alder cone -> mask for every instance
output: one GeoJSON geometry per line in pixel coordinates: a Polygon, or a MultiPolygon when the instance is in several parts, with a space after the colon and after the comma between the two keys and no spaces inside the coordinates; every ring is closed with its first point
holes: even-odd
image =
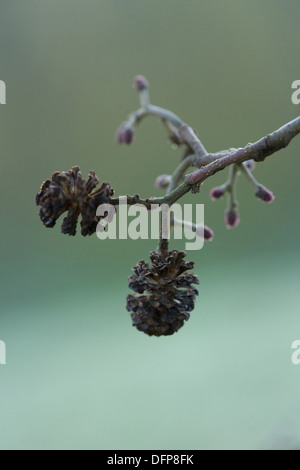
{"type": "Polygon", "coordinates": [[[150,252],[150,258],[152,262],[151,268],[144,260],[138,262],[133,269],[135,275],[129,276],[129,286],[136,294],[127,296],[127,309],[131,314],[134,326],[139,330],[151,336],[166,336],[171,335],[178,331],[190,317],[190,312],[194,309],[195,301],[198,291],[191,284],[199,284],[199,280],[195,274],[185,272],[194,267],[194,263],[184,260],[186,253],[182,251],[174,250],[169,252],[167,257],[162,257],[158,252],[150,252]]]}
{"type": "Polygon", "coordinates": [[[46,180],[42,185],[39,192],[36,196],[36,203],[40,208],[39,215],[41,220],[45,227],[50,228],[54,227],[58,219],[64,213],[68,214],[63,220],[61,228],[62,233],[72,236],[76,235],[78,219],[81,214],[81,234],[85,236],[94,234],[101,217],[96,216],[97,207],[102,204],[106,204],[110,203],[110,197],[113,195],[114,191],[108,182],[103,182],[100,188],[96,190],[95,189],[100,182],[94,171],[90,171],[87,180],[84,180],[79,167],[75,166],[70,171],[64,172],[55,172],[50,179],[46,180]]]}

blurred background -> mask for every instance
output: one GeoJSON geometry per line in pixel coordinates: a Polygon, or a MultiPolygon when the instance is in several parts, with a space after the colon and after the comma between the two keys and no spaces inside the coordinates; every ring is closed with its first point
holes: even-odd
{"type": "MultiPolygon", "coordinates": [[[[208,190],[227,179],[226,170],[207,180],[200,195],[185,197],[184,201],[205,203],[205,222],[215,231],[215,239],[200,251],[188,253],[187,258],[195,261],[201,289],[196,306],[184,328],[171,337],[151,338],[133,328],[125,304],[131,267],[156,247],[155,241],[101,241],[96,238],[62,236],[59,225],[50,231],[41,225],[34,200],[41,183],[56,170],[67,170],[79,164],[84,176],[93,168],[101,180],[108,180],[119,194],[159,195],[152,185],[157,175],[173,171],[181,154],[170,147],[159,121],[151,117],[143,122],[133,146],[120,147],[114,143],[115,132],[128,113],[137,108],[139,99],[131,84],[135,74],[144,74],[150,82],[152,102],[170,109],[195,128],[209,151],[245,146],[299,115],[300,107],[291,103],[291,83],[299,78],[299,2],[295,0],[225,0],[221,1],[139,0],[2,0],[0,7],[0,77],[7,85],[7,104],[0,108],[1,138],[0,154],[1,230],[0,338],[7,346],[7,366],[0,366],[0,449],[256,449],[297,448],[300,444],[300,368],[291,363],[291,343],[300,338],[299,299],[299,200],[300,136],[286,149],[257,165],[255,176],[276,194],[276,201],[266,206],[253,196],[253,188],[241,177],[239,182],[240,226],[228,232],[224,224],[225,201],[210,202],[208,190]]],[[[172,241],[171,248],[184,248],[184,242],[172,241]]]]}

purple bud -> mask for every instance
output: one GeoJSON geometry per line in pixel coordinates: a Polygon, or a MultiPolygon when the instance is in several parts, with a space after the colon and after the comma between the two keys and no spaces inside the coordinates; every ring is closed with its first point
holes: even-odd
{"type": "Polygon", "coordinates": [[[238,225],[240,221],[239,214],[237,210],[235,209],[229,209],[226,213],[225,218],[225,222],[228,229],[230,229],[238,225]]]}
{"type": "Polygon", "coordinates": [[[189,227],[200,237],[206,241],[212,241],[214,237],[214,232],[208,227],[204,225],[200,224],[193,226],[194,225],[186,221],[184,221],[185,227],[189,227]]]}
{"type": "Polygon", "coordinates": [[[255,168],[255,162],[252,158],[251,160],[249,160],[245,162],[247,167],[250,171],[253,171],[255,168]]]}
{"type": "Polygon", "coordinates": [[[210,195],[211,199],[214,200],[221,199],[224,195],[225,190],[221,187],[216,187],[211,190],[210,195]]]}
{"type": "Polygon", "coordinates": [[[171,180],[171,176],[169,175],[161,175],[159,176],[158,176],[155,182],[155,187],[159,189],[164,189],[168,188],[169,185],[171,180]]]}
{"type": "Polygon", "coordinates": [[[275,197],[272,192],[265,187],[261,185],[258,188],[258,189],[255,194],[258,198],[260,198],[263,202],[270,203],[274,200],[275,197]]]}
{"type": "Polygon", "coordinates": [[[145,90],[149,88],[149,84],[145,77],[141,75],[136,75],[134,79],[134,87],[140,92],[145,90]]]}
{"type": "Polygon", "coordinates": [[[212,241],[214,237],[214,233],[209,227],[205,226],[204,227],[204,240],[207,241],[212,241]]]}
{"type": "Polygon", "coordinates": [[[118,130],[116,134],[116,142],[120,144],[125,144],[129,145],[130,144],[134,141],[135,133],[133,128],[129,127],[125,124],[118,129],[118,130]]]}

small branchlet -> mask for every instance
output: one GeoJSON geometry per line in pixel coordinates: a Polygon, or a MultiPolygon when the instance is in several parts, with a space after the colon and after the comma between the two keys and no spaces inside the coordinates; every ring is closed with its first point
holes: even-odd
{"type": "Polygon", "coordinates": [[[238,208],[239,206],[236,195],[236,189],[237,177],[239,173],[243,173],[254,188],[255,192],[254,194],[264,202],[271,203],[274,199],[273,193],[256,180],[252,173],[255,167],[255,161],[250,160],[239,164],[233,164],[230,168],[229,178],[227,182],[218,187],[214,187],[210,192],[211,199],[214,200],[221,199],[227,192],[228,196],[228,206],[225,213],[225,223],[228,229],[230,229],[237,226],[240,221],[238,208]]]}

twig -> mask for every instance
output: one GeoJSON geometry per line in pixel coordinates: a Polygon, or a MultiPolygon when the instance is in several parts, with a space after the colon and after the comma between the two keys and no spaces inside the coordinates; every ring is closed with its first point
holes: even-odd
{"type": "MultiPolygon", "coordinates": [[[[296,118],[270,134],[262,138],[256,142],[248,145],[244,148],[224,150],[216,153],[208,153],[201,141],[191,127],[183,122],[180,117],[168,110],[150,103],[149,96],[148,82],[143,78],[145,86],[137,87],[140,97],[141,108],[130,114],[125,126],[132,127],[140,123],[142,119],[149,115],[153,115],[159,117],[166,126],[171,135],[171,140],[180,142],[178,144],[185,144],[185,148],[182,160],[173,173],[165,197],[146,199],[145,200],[127,195],[129,204],[141,203],[151,210],[151,204],[173,204],[185,194],[191,190],[195,193],[204,180],[218,172],[233,164],[241,164],[246,161],[252,159],[258,162],[262,161],[267,157],[287,146],[294,137],[300,133],[300,116],[296,118]],[[185,174],[189,167],[195,167],[199,169],[189,174],[185,174]],[[176,131],[176,136],[174,133],[174,128],[176,131]]],[[[240,167],[254,186],[261,187],[245,166],[240,167]]],[[[112,200],[113,205],[118,205],[118,197],[112,200]]]]}
{"type": "Polygon", "coordinates": [[[179,129],[179,134],[182,139],[190,146],[196,156],[196,157],[201,158],[208,155],[208,153],[204,146],[191,127],[185,124],[183,124],[179,129]]]}
{"type": "Polygon", "coordinates": [[[210,176],[232,164],[237,163],[241,163],[250,159],[253,159],[258,162],[262,161],[267,157],[273,154],[281,149],[286,147],[294,137],[300,133],[300,116],[263,138],[252,144],[249,144],[245,147],[237,150],[209,164],[190,174],[186,175],[186,182],[192,184],[201,183],[210,176]]]}
{"type": "MultiPolygon", "coordinates": [[[[167,204],[172,205],[195,186],[200,184],[209,177],[233,164],[238,164],[251,159],[258,161],[262,161],[267,157],[286,147],[294,137],[300,133],[300,116],[281,127],[277,130],[265,137],[252,144],[248,144],[245,148],[241,148],[230,153],[226,153],[227,151],[220,152],[216,154],[207,154],[202,161],[210,160],[210,163],[206,164],[194,172],[186,175],[185,181],[167,193],[165,197],[146,199],[137,198],[136,196],[127,196],[129,205],[138,203],[144,205],[151,211],[151,204],[167,204]]],[[[186,172],[187,167],[195,164],[195,166],[200,164],[199,158],[191,156],[179,164],[173,175],[173,182],[178,181],[185,170],[186,172]]],[[[112,205],[118,205],[118,198],[112,198],[112,205]]],[[[175,183],[171,183],[171,188],[175,183]]]]}

